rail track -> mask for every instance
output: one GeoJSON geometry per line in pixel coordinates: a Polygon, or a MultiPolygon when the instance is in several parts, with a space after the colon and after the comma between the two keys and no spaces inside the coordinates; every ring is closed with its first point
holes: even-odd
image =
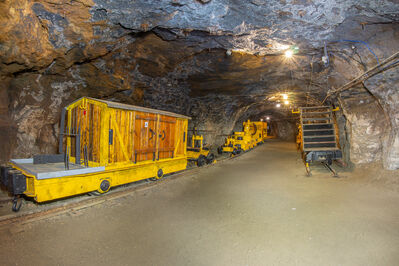
{"type": "MultiPolygon", "coordinates": [[[[81,196],[81,198],[73,202],[67,200],[59,205],[44,209],[25,211],[26,212],[8,214],[0,216],[0,231],[8,228],[12,225],[15,226],[27,224],[36,221],[42,220],[67,213],[74,212],[93,206],[131,195],[132,194],[150,189],[162,183],[169,182],[179,177],[190,175],[197,173],[203,168],[211,167],[215,164],[207,165],[200,168],[195,166],[169,175],[162,179],[157,181],[143,181],[138,183],[132,183],[118,187],[100,196],[81,196]]],[[[217,163],[233,159],[247,153],[243,153],[232,157],[219,157],[217,163]]],[[[0,199],[0,203],[11,202],[11,199],[0,199]]]]}

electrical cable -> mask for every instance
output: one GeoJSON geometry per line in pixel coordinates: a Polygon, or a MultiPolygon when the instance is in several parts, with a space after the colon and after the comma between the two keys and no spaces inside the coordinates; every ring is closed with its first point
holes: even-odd
{"type": "MultiPolygon", "coordinates": [[[[381,64],[378,64],[373,67],[354,79],[337,89],[331,90],[326,96],[322,103],[324,103],[327,99],[327,98],[336,93],[339,93],[345,90],[347,90],[351,88],[355,85],[371,77],[372,76],[377,74],[383,71],[387,70],[387,67],[383,68],[382,67],[386,64],[399,56],[399,51],[398,51],[386,59],[381,64]]],[[[393,65],[399,62],[399,61],[395,61],[395,62],[388,65],[388,67],[393,65]]]]}
{"type": "Polygon", "coordinates": [[[365,45],[372,54],[373,54],[377,61],[378,66],[379,64],[379,60],[377,56],[374,52],[370,47],[367,42],[359,40],[353,40],[344,39],[340,40],[332,41],[334,42],[345,42],[360,43],[365,45]]]}

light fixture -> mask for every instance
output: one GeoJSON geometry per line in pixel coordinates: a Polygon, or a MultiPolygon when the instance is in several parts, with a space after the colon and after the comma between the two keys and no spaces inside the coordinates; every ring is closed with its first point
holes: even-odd
{"type": "Polygon", "coordinates": [[[288,95],[286,94],[282,94],[282,96],[284,100],[288,99],[288,95]]]}
{"type": "Polygon", "coordinates": [[[270,120],[270,119],[269,115],[267,118],[266,116],[266,120],[270,120]]]}
{"type": "Polygon", "coordinates": [[[277,108],[280,108],[281,106],[280,102],[279,104],[278,102],[276,105],[277,108]]]}
{"type": "Polygon", "coordinates": [[[283,102],[285,103],[283,104],[288,105],[289,103],[289,101],[287,100],[283,102]]]}
{"type": "Polygon", "coordinates": [[[285,53],[285,57],[287,58],[291,58],[293,54],[293,52],[290,48],[289,50],[286,50],[285,53]]]}
{"type": "Polygon", "coordinates": [[[260,119],[261,122],[263,122],[263,119],[260,119]]]}

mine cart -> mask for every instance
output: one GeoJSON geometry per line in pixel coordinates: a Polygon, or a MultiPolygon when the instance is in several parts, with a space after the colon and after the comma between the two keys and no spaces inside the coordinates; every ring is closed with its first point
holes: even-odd
{"type": "Polygon", "coordinates": [[[253,121],[255,122],[251,122],[255,125],[256,129],[256,133],[252,136],[254,137],[257,144],[261,144],[265,142],[268,139],[273,138],[272,136],[268,136],[268,126],[267,122],[261,121],[253,121]]]}
{"type": "Polygon", "coordinates": [[[342,153],[339,147],[338,137],[337,139],[335,120],[333,116],[333,112],[339,109],[333,109],[328,106],[316,106],[314,107],[301,107],[297,113],[300,113],[300,124],[298,130],[297,142],[298,146],[302,151],[303,158],[306,168],[307,174],[311,176],[310,163],[317,162],[322,162],[336,177],[337,175],[335,170],[331,167],[333,160],[342,159],[342,153]]]}
{"type": "MultiPolygon", "coordinates": [[[[11,159],[10,166],[1,168],[2,183],[7,186],[10,192],[15,195],[24,194],[29,197],[33,197],[37,202],[47,201],[79,194],[96,191],[100,193],[106,192],[112,187],[148,178],[161,179],[163,175],[185,169],[187,165],[186,146],[188,117],[174,113],[135,106],[108,101],[84,97],[72,103],[62,110],[59,143],[59,155],[38,155],[28,159],[11,159]]],[[[14,209],[19,209],[15,199],[14,209]]]]}
{"type": "Polygon", "coordinates": [[[213,163],[215,160],[215,156],[214,154],[210,152],[210,148],[203,144],[203,135],[200,135],[197,129],[193,128],[193,133],[191,137],[191,146],[187,148],[187,156],[189,161],[194,161],[197,165],[199,167],[204,165],[213,163]]]}
{"type": "Polygon", "coordinates": [[[255,124],[249,120],[243,123],[243,132],[236,132],[232,135],[227,137],[224,145],[218,149],[218,153],[224,153],[222,152],[230,153],[233,155],[239,154],[243,152],[247,151],[255,147],[260,140],[259,139],[257,133],[259,133],[255,124]]]}

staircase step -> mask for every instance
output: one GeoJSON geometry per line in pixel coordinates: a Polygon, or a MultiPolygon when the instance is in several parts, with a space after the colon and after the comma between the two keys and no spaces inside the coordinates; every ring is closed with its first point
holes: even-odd
{"type": "Polygon", "coordinates": [[[303,112],[302,115],[307,115],[312,114],[319,115],[326,114],[330,114],[333,112],[329,111],[325,111],[327,112],[303,112]]]}
{"type": "Polygon", "coordinates": [[[315,130],[303,131],[303,135],[304,137],[313,136],[321,136],[334,135],[334,130],[332,129],[328,129],[330,130],[315,130]]]}
{"type": "Polygon", "coordinates": [[[317,109],[326,108],[330,109],[330,106],[313,106],[311,107],[300,107],[299,109],[305,110],[312,109],[317,109]]]}
{"type": "Polygon", "coordinates": [[[326,124],[304,124],[303,127],[304,130],[312,130],[329,129],[333,129],[333,124],[329,123],[324,123],[326,124]]]}
{"type": "Polygon", "coordinates": [[[309,143],[324,141],[331,141],[335,142],[335,136],[327,135],[329,136],[318,136],[304,137],[304,143],[309,143]]]}
{"type": "Polygon", "coordinates": [[[336,143],[334,142],[332,143],[304,143],[304,148],[334,148],[336,147],[336,143]]]}
{"type": "Polygon", "coordinates": [[[318,121],[327,120],[331,120],[331,117],[326,117],[324,118],[302,118],[302,121],[318,121]]]}
{"type": "Polygon", "coordinates": [[[306,136],[306,138],[316,138],[321,137],[325,138],[330,137],[335,137],[335,135],[318,135],[320,136],[316,135],[311,135],[313,136],[306,136]]]}
{"type": "Polygon", "coordinates": [[[322,141],[324,140],[320,141],[308,142],[304,141],[305,144],[309,143],[313,144],[317,144],[332,143],[336,143],[335,140],[335,139],[333,140],[328,140],[322,141]]]}
{"type": "Polygon", "coordinates": [[[333,151],[340,150],[336,147],[325,147],[317,148],[319,147],[316,147],[312,148],[304,148],[304,152],[313,151],[333,151]]]}

